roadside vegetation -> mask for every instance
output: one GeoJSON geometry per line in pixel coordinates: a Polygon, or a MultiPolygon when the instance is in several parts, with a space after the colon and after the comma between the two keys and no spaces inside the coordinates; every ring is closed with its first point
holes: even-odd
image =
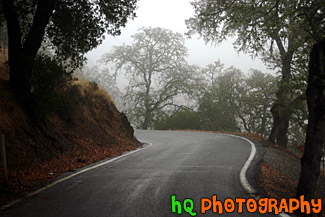
{"type": "MultiPolygon", "coordinates": [[[[72,74],[84,61],[84,54],[97,46],[102,42],[104,33],[119,35],[121,27],[125,25],[128,18],[134,18],[135,1],[110,1],[106,2],[82,1],[0,1],[1,56],[0,69],[0,133],[5,135],[7,161],[8,169],[8,183],[2,183],[0,190],[0,206],[14,199],[22,197],[28,192],[44,186],[47,182],[66,172],[72,172],[79,168],[98,161],[112,157],[137,148],[140,144],[133,135],[133,130],[125,115],[117,110],[109,94],[95,82],[87,81],[78,78],[72,74]]],[[[2,180],[3,174],[1,166],[0,175],[2,180]]]]}
{"type": "MultiPolygon", "coordinates": [[[[119,155],[124,152],[136,149],[140,144],[133,135],[133,129],[130,125],[125,115],[117,110],[109,94],[95,83],[81,80],[74,79],[61,85],[55,94],[64,97],[57,101],[45,102],[35,105],[35,113],[31,116],[22,109],[21,104],[15,97],[8,88],[7,81],[1,81],[0,86],[1,91],[0,96],[0,131],[5,135],[6,143],[9,184],[0,189],[0,206],[18,197],[22,197],[25,193],[43,186],[50,180],[63,173],[72,172],[79,168],[98,161],[119,155]],[[44,106],[49,109],[44,110],[44,106]],[[51,107],[47,107],[50,103],[51,107]]],[[[2,177],[2,170],[0,170],[0,177],[2,177]]]]}
{"type": "MultiPolygon", "coordinates": [[[[131,43],[115,47],[102,56],[99,67],[89,68],[83,67],[86,53],[101,44],[106,34],[119,35],[121,27],[125,26],[128,19],[134,19],[137,0],[127,1],[87,1],[43,0],[13,1],[1,0],[0,5],[0,23],[8,62],[1,62],[1,99],[0,131],[6,135],[8,146],[8,163],[11,173],[10,186],[15,189],[31,189],[45,180],[60,173],[137,147],[138,143],[133,136],[133,129],[128,121],[137,128],[144,129],[178,130],[183,129],[245,133],[267,139],[272,144],[277,144],[284,150],[291,150],[302,155],[299,179],[295,176],[296,196],[305,195],[307,200],[314,197],[321,172],[320,165],[324,152],[325,130],[325,101],[324,97],[325,81],[325,1],[321,0],[283,1],[285,0],[250,1],[193,0],[194,16],[185,21],[188,28],[187,38],[197,34],[208,43],[219,43],[230,37],[236,38],[234,46],[237,51],[248,53],[254,58],[261,58],[269,68],[274,70],[277,74],[268,74],[254,69],[244,72],[232,66],[226,67],[218,60],[204,67],[189,64],[186,59],[188,54],[184,35],[159,27],[142,27],[133,35],[131,43]],[[128,83],[125,90],[117,89],[116,78],[123,74],[128,83]],[[116,110],[112,98],[122,112],[116,110]],[[77,76],[90,80],[82,82],[77,76]]],[[[261,163],[261,171],[277,176],[268,165],[261,163]]]]}

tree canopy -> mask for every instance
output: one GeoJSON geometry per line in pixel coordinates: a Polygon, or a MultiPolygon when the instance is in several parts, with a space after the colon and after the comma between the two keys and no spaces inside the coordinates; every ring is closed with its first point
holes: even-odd
{"type": "Polygon", "coordinates": [[[42,43],[55,54],[56,58],[61,61],[66,61],[66,64],[73,68],[80,66],[84,59],[83,55],[101,43],[104,38],[104,33],[115,35],[119,35],[121,27],[125,26],[128,18],[133,18],[135,15],[136,4],[137,0],[96,0],[92,1],[86,0],[29,0],[25,1],[19,0],[1,0],[0,15],[0,19],[5,20],[8,31],[9,49],[10,85],[19,93],[29,92],[31,87],[30,80],[34,62],[36,56],[42,43]]]}
{"type": "MultiPolygon", "coordinates": [[[[293,112],[289,105],[305,98],[294,93],[300,93],[304,95],[305,85],[295,85],[293,78],[300,74],[307,72],[308,53],[313,43],[321,38],[325,35],[325,20],[324,16],[325,6],[325,2],[321,0],[287,1],[281,0],[253,1],[194,0],[192,3],[195,9],[195,15],[186,21],[189,30],[188,35],[196,33],[203,37],[206,42],[210,41],[218,43],[230,36],[237,38],[234,45],[237,50],[249,53],[253,56],[258,56],[274,69],[278,69],[281,74],[281,82],[277,94],[277,99],[274,104],[272,109],[273,121],[273,128],[270,135],[270,141],[276,141],[283,145],[287,145],[287,133],[290,119],[293,112]],[[302,88],[299,92],[294,88],[302,88]]],[[[300,78],[306,78],[306,76],[300,76],[300,78]]]]}
{"type": "Polygon", "coordinates": [[[187,65],[185,58],[187,55],[187,50],[184,44],[184,39],[182,35],[178,33],[174,33],[170,30],[161,28],[141,28],[138,32],[132,36],[134,42],[130,45],[115,46],[110,53],[106,53],[101,60],[106,63],[113,63],[116,73],[123,70],[126,74],[129,81],[125,97],[129,108],[127,112],[131,120],[135,118],[139,123],[139,127],[146,129],[152,125],[157,113],[161,112],[169,106],[175,106],[174,100],[177,95],[187,92],[189,88],[188,84],[193,76],[191,67],[187,65]]]}

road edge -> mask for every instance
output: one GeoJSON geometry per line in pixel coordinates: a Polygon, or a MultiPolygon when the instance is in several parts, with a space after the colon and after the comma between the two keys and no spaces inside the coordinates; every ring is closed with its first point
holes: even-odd
{"type": "Polygon", "coordinates": [[[224,134],[226,135],[244,140],[250,144],[251,146],[251,151],[249,156],[247,160],[242,168],[240,172],[240,182],[243,187],[248,193],[252,195],[256,194],[256,190],[250,185],[247,178],[246,173],[249,167],[255,156],[256,152],[256,147],[254,143],[248,139],[243,137],[229,134],[224,134]]]}
{"type": "Polygon", "coordinates": [[[152,146],[153,144],[149,142],[145,141],[143,141],[137,140],[140,142],[144,144],[148,144],[147,146],[141,147],[134,150],[133,151],[125,152],[121,155],[116,157],[110,158],[100,163],[95,163],[93,166],[85,167],[79,171],[65,177],[59,179],[47,185],[28,194],[20,199],[15,200],[5,205],[0,207],[0,211],[2,211],[11,207],[15,205],[28,198],[38,194],[62,182],[72,178],[76,176],[86,172],[100,167],[120,159],[130,155],[134,154],[147,148],[152,146]]]}
{"type": "MultiPolygon", "coordinates": [[[[233,137],[239,138],[248,142],[251,146],[251,150],[249,158],[247,160],[242,168],[240,172],[240,182],[243,187],[247,192],[253,196],[258,199],[260,197],[256,195],[257,191],[250,185],[247,178],[246,173],[248,169],[256,154],[256,147],[254,143],[250,140],[244,137],[239,136],[230,134],[224,134],[233,137]]],[[[280,213],[279,216],[284,217],[291,217],[291,216],[285,213],[280,213]]]]}

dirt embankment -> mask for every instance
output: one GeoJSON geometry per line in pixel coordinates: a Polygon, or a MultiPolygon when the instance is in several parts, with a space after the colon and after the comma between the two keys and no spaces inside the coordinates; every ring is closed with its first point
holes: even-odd
{"type": "MultiPolygon", "coordinates": [[[[109,95],[95,84],[83,81],[74,81],[64,87],[64,93],[69,101],[67,106],[63,107],[55,113],[40,121],[32,121],[21,108],[19,104],[12,93],[8,90],[6,81],[0,81],[0,133],[5,134],[6,142],[7,158],[9,182],[9,186],[5,188],[0,187],[0,206],[11,200],[22,196],[27,192],[40,187],[50,180],[65,172],[73,172],[75,169],[103,159],[122,154],[123,152],[136,149],[140,144],[133,135],[133,130],[124,114],[119,112],[114,105],[109,95]]],[[[0,168],[0,177],[2,180],[2,172],[0,168]]]]}
{"type": "MultiPolygon", "coordinates": [[[[260,187],[260,196],[265,197],[270,197],[275,198],[279,200],[282,198],[295,198],[297,189],[300,172],[300,157],[293,153],[283,149],[278,146],[274,145],[261,145],[258,152],[262,155],[262,159],[259,165],[260,167],[260,171],[257,180],[260,187]]],[[[322,211],[318,214],[313,215],[325,217],[325,172],[323,169],[318,179],[317,186],[315,194],[315,199],[321,199],[322,203],[322,211]]]]}

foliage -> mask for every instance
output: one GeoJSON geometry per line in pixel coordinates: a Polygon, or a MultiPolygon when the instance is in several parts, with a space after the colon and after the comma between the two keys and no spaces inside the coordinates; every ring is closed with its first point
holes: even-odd
{"type": "Polygon", "coordinates": [[[158,117],[154,125],[154,129],[159,130],[165,130],[186,129],[200,129],[200,121],[198,115],[198,113],[187,108],[182,108],[175,113],[171,115],[166,115],[166,114],[162,117],[158,117]]]}
{"type": "Polygon", "coordinates": [[[105,32],[112,35],[120,35],[120,27],[124,27],[128,17],[135,17],[135,12],[134,14],[136,0],[126,1],[107,1],[102,0],[94,1],[83,0],[79,1],[63,0],[58,1],[49,25],[47,29],[47,35],[52,44],[57,56],[61,57],[64,60],[68,59],[74,63],[79,65],[83,59],[83,54],[100,44],[104,38],[104,34],[105,32]]]}
{"type": "Polygon", "coordinates": [[[277,94],[277,98],[271,111],[273,115],[273,128],[270,137],[271,142],[276,140],[281,144],[286,145],[287,139],[286,134],[289,121],[294,110],[290,105],[298,100],[305,100],[300,94],[304,95],[306,79],[305,77],[308,55],[311,45],[325,35],[324,20],[325,2],[321,0],[311,1],[312,0],[296,1],[273,0],[265,1],[234,1],[212,0],[196,0],[192,2],[195,9],[195,15],[186,21],[189,30],[188,35],[199,33],[207,42],[211,41],[219,43],[229,36],[237,36],[234,45],[237,50],[249,53],[253,56],[258,56],[264,60],[269,66],[281,72],[281,80],[277,94]],[[294,80],[298,77],[301,80],[294,80]]]}
{"type": "Polygon", "coordinates": [[[31,78],[36,56],[42,44],[46,49],[50,50],[56,60],[64,64],[67,69],[75,69],[81,65],[85,59],[84,54],[99,45],[104,38],[105,33],[113,35],[120,35],[120,29],[125,26],[127,19],[135,17],[136,4],[137,0],[122,0],[118,1],[104,0],[80,0],[76,1],[70,0],[15,0],[11,1],[5,0],[1,0],[0,20],[4,17],[8,31],[10,79],[9,83],[11,87],[18,95],[25,96],[29,94],[31,90],[31,78]]]}
{"type": "Polygon", "coordinates": [[[271,121],[272,117],[270,110],[272,105],[276,99],[276,92],[278,83],[277,79],[273,76],[269,74],[265,74],[260,71],[252,69],[249,76],[244,81],[245,90],[241,96],[238,115],[241,120],[244,130],[248,132],[254,132],[265,137],[270,133],[270,129],[272,125],[271,121]]]}
{"type": "MultiPolygon", "coordinates": [[[[95,162],[119,155],[127,151],[133,150],[140,145],[133,135],[127,121],[121,113],[116,110],[107,93],[89,82],[75,81],[75,80],[55,88],[66,97],[74,110],[73,114],[66,111],[66,107],[58,107],[59,111],[47,118],[34,122],[27,117],[25,112],[21,108],[21,103],[17,101],[14,95],[4,82],[0,82],[0,132],[6,135],[7,153],[7,160],[9,167],[9,184],[7,189],[11,189],[5,194],[0,194],[1,205],[6,201],[17,199],[27,191],[32,191],[43,186],[48,181],[55,179],[58,175],[68,172],[95,162]]],[[[48,72],[43,74],[42,68],[48,70],[48,66],[58,72],[60,67],[54,65],[53,60],[47,58],[37,57],[37,63],[39,71],[34,73],[42,77],[47,77],[48,72]]],[[[50,79],[50,83],[54,80],[50,79]]]]}
{"type": "MultiPolygon", "coordinates": [[[[238,100],[242,91],[242,86],[241,80],[242,76],[241,72],[237,69],[232,67],[215,76],[210,85],[202,97],[199,102],[198,111],[201,123],[201,129],[205,130],[224,131],[238,131],[239,127],[236,119],[238,106],[239,101],[238,100]]],[[[220,67],[213,67],[218,69],[218,71],[223,68],[221,64],[220,67]]]]}
{"type": "Polygon", "coordinates": [[[89,68],[85,66],[81,69],[76,71],[77,72],[73,73],[79,77],[86,79],[90,81],[95,82],[98,84],[109,93],[113,100],[116,106],[119,110],[122,109],[122,101],[121,99],[123,94],[117,86],[116,81],[116,79],[112,76],[107,68],[101,69],[100,69],[96,66],[89,68]]]}
{"type": "MultiPolygon", "coordinates": [[[[277,78],[269,74],[264,74],[257,70],[251,70],[249,75],[245,76],[241,71],[233,67],[225,69],[223,64],[219,60],[200,69],[196,69],[201,73],[201,79],[197,80],[201,85],[192,86],[193,92],[199,93],[195,98],[195,102],[192,106],[192,110],[187,109],[183,109],[171,114],[165,114],[160,116],[155,126],[156,129],[192,129],[222,131],[243,131],[251,133],[256,133],[265,137],[271,131],[271,106],[276,98],[276,93],[278,82],[277,78]]],[[[297,131],[295,131],[291,134],[297,138],[297,131]]],[[[297,130],[302,130],[298,126],[297,130]]]]}
{"type": "Polygon", "coordinates": [[[102,61],[106,63],[110,63],[114,64],[116,74],[120,71],[124,71],[128,78],[129,82],[125,96],[125,101],[127,104],[126,112],[133,123],[144,129],[152,126],[155,118],[159,113],[168,108],[175,106],[174,100],[176,96],[190,92],[190,87],[188,84],[193,81],[193,71],[196,68],[188,66],[185,60],[187,54],[187,50],[184,44],[184,39],[182,35],[178,33],[174,33],[170,30],[161,28],[141,28],[136,34],[132,36],[134,40],[131,45],[116,46],[108,53],[102,57],[102,61]]]}
{"type": "Polygon", "coordinates": [[[205,41],[221,42],[229,36],[236,36],[235,47],[240,51],[248,52],[253,55],[259,55],[263,58],[265,62],[273,64],[274,67],[279,60],[279,54],[285,47],[290,40],[290,49],[295,50],[305,45],[305,43],[313,42],[318,39],[324,34],[324,19],[323,15],[325,7],[324,1],[320,0],[313,1],[307,0],[297,2],[293,1],[272,0],[266,1],[248,1],[196,0],[192,2],[195,11],[195,16],[186,21],[189,31],[188,36],[197,33],[203,37],[205,41]],[[278,51],[273,50],[273,42],[278,46],[278,51]]]}
{"type": "Polygon", "coordinates": [[[64,93],[63,89],[70,77],[70,73],[65,70],[64,67],[59,64],[54,60],[47,56],[38,55],[35,61],[35,66],[32,75],[31,79],[32,89],[31,93],[29,106],[30,110],[30,114],[36,119],[41,119],[59,110],[64,108],[65,112],[69,112],[67,107],[68,103],[67,98],[64,93]]]}
{"type": "MultiPolygon", "coordinates": [[[[84,54],[101,43],[104,38],[104,33],[115,35],[119,35],[121,31],[120,29],[125,26],[128,17],[135,18],[136,0],[126,1],[127,0],[117,1],[98,0],[94,1],[82,0],[77,1],[67,0],[55,0],[51,13],[46,29],[45,38],[48,45],[55,53],[57,58],[61,60],[68,60],[72,65],[77,66],[82,63],[84,54]]],[[[28,0],[26,1],[18,0],[13,1],[15,11],[21,32],[22,36],[22,41],[28,41],[28,34],[32,34],[32,27],[36,26],[37,20],[33,19],[46,19],[46,17],[38,16],[37,12],[42,5],[38,0],[28,0]]],[[[4,6],[1,12],[7,10],[4,6]]]]}

